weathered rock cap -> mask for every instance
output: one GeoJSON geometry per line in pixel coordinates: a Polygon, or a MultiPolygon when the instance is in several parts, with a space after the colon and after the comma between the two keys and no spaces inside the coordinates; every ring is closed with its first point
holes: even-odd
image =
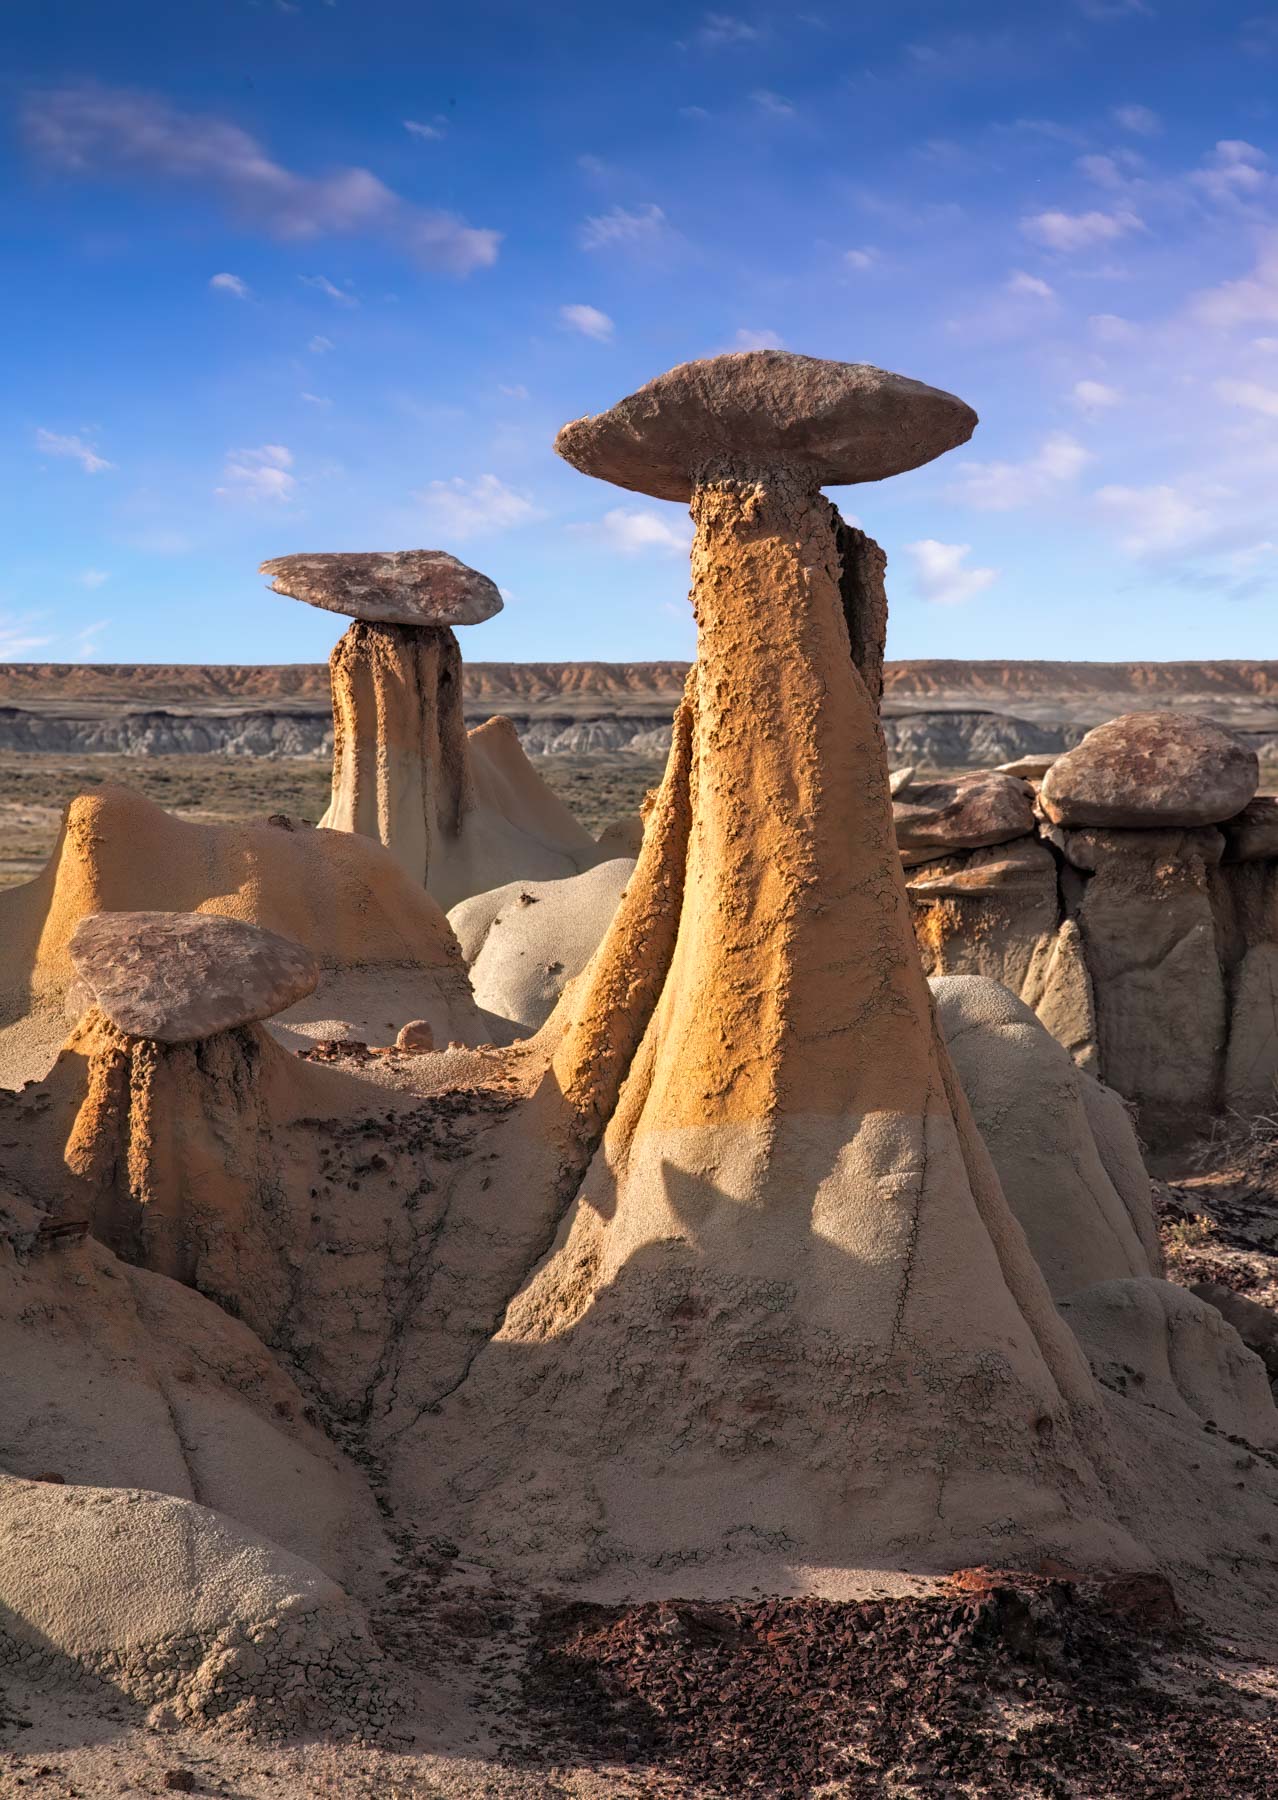
{"type": "Polygon", "coordinates": [[[210,914],[137,911],[93,914],[80,920],[68,944],[74,965],[104,1015],[124,1034],[172,1044],[196,1041],[228,1029],[273,1016],[313,992],[320,975],[319,963],[310,951],[283,936],[245,921],[210,914]]]}
{"type": "Polygon", "coordinates": [[[675,367],[603,413],[564,425],[554,449],[577,469],[626,489],[684,502],[707,474],[725,467],[750,476],[781,467],[799,473],[815,487],[874,481],[920,466],[969,439],[978,421],[975,411],[953,395],[871,365],[828,361],[773,349],[731,353],[675,367]]]}
{"type": "Polygon", "coordinates": [[[988,770],[955,778],[911,783],[892,803],[898,847],[904,851],[973,849],[996,845],[1035,833],[1035,821],[1028,785],[1017,778],[988,770]]]}
{"type": "Polygon", "coordinates": [[[1045,775],[1039,796],[1041,809],[1054,824],[1072,827],[1114,827],[1135,829],[1186,828],[1219,824],[1239,814],[1255,796],[1259,783],[1258,756],[1227,729],[1200,715],[1166,712],[1146,712],[1123,715],[1091,730],[1074,749],[1057,758],[1045,775]]]}
{"type": "Polygon", "coordinates": [[[271,576],[272,591],[335,613],[370,622],[412,625],[459,626],[483,622],[502,610],[503,602],[497,586],[487,577],[441,550],[409,550],[389,552],[300,554],[263,561],[259,572],[271,576]]]}

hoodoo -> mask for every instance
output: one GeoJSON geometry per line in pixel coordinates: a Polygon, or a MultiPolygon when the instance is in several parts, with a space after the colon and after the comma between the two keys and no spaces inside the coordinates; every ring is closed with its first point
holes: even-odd
{"type": "Polygon", "coordinates": [[[262,563],[274,591],[355,620],[330,655],[334,734],[332,799],[320,825],[377,838],[446,910],[461,900],[512,879],[570,876],[600,859],[588,834],[534,773],[505,722],[492,721],[469,740],[463,716],[460,648],[452,627],[479,624],[502,610],[502,599],[494,582],[441,550],[293,555],[262,563]]]}
{"type": "Polygon", "coordinates": [[[601,1590],[741,1591],[745,1585],[838,1591],[843,1572],[867,1565],[925,1568],[1048,1549],[1115,1561],[1142,1555],[1115,1521],[1097,1464],[1105,1436],[1094,1382],[1009,1209],[940,1039],[915,947],[893,828],[872,647],[882,628],[847,577],[844,529],[821,484],[878,480],[966,441],[977,419],[958,398],[878,370],[764,350],[677,367],[603,415],[565,426],[556,448],[581,471],[665,498],[691,498],[698,657],[639,864],[600,952],[545,1026],[557,1090],[577,1104],[589,1163],[556,1240],[450,1394],[402,1438],[433,1524],[502,1548],[502,1560],[535,1578],[586,1580],[601,1590]]]}

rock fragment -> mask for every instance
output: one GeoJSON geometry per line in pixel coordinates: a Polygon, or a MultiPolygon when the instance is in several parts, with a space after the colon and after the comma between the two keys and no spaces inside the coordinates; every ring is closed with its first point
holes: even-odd
{"type": "Polygon", "coordinates": [[[893,810],[898,845],[903,851],[935,848],[951,850],[987,847],[1034,834],[1035,823],[1030,794],[1026,784],[1014,777],[991,772],[926,782],[914,781],[895,799],[893,810]]]}

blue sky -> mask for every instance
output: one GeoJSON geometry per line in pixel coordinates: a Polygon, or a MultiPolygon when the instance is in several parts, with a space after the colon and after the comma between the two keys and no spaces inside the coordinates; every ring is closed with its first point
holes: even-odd
{"type": "Polygon", "coordinates": [[[893,656],[1144,658],[1278,655],[1278,17],[1253,0],[1079,0],[769,6],[432,4],[411,0],[9,0],[0,29],[4,333],[0,444],[0,658],[283,662],[327,655],[339,622],[263,591],[258,561],[294,551],[442,546],[496,578],[508,607],[462,644],[472,659],[677,657],[691,653],[684,511],[587,480],[553,457],[554,431],[680,361],[754,343],[879,364],[956,391],[982,415],[973,443],[912,476],[833,494],[888,550],[893,656]]]}

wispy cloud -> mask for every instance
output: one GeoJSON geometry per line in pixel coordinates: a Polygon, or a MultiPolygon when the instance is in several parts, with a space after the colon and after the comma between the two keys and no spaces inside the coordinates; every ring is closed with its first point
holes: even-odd
{"type": "Polygon", "coordinates": [[[247,300],[250,296],[251,291],[247,283],[234,273],[220,272],[211,277],[208,286],[214,291],[227,293],[240,300],[247,300]]]}
{"type": "Polygon", "coordinates": [[[336,348],[334,341],[318,333],[310,339],[307,348],[313,354],[319,355],[330,352],[336,348]]]}
{"type": "Polygon", "coordinates": [[[97,589],[104,585],[110,578],[109,572],[93,568],[89,568],[80,572],[76,578],[79,584],[89,589],[97,589]]]}
{"type": "Polygon", "coordinates": [[[36,448],[47,455],[72,459],[78,462],[86,473],[95,474],[114,469],[116,465],[103,457],[96,450],[83,436],[75,434],[60,434],[40,427],[35,434],[36,448]]]}
{"type": "Polygon", "coordinates": [[[448,481],[433,481],[415,496],[424,509],[433,527],[446,537],[459,540],[536,522],[547,516],[529,495],[515,491],[494,474],[488,473],[469,481],[459,477],[448,481]]]}
{"type": "Polygon", "coordinates": [[[50,636],[31,630],[42,621],[40,615],[16,615],[0,613],[0,660],[22,660],[33,651],[47,647],[52,641],[50,636]]]}
{"type": "Polygon", "coordinates": [[[1030,297],[1045,300],[1055,299],[1055,291],[1047,281],[1040,277],[1022,270],[1014,270],[1005,284],[1006,291],[1013,295],[1030,297]]]}
{"type": "Polygon", "coordinates": [[[1180,550],[1201,539],[1210,531],[1213,522],[1211,512],[1197,500],[1169,484],[1141,486],[1108,485],[1098,490],[1094,498],[1101,511],[1119,530],[1122,547],[1137,557],[1155,556],[1169,551],[1180,550]]]}
{"type": "Polygon", "coordinates": [[[358,296],[339,287],[323,274],[300,275],[298,279],[305,285],[314,289],[338,305],[350,308],[360,305],[358,296]]]}
{"type": "Polygon", "coordinates": [[[220,497],[251,502],[289,503],[296,495],[297,483],[291,471],[295,460],[287,446],[268,444],[256,448],[228,452],[221,483],[215,491],[220,497]]]}
{"type": "Polygon", "coordinates": [[[783,347],[783,339],[773,330],[754,330],[742,328],[736,332],[733,348],[740,350],[778,349],[783,347]]]}
{"type": "Polygon", "coordinates": [[[1122,398],[1120,391],[1109,385],[1093,379],[1082,379],[1075,384],[1072,391],[1073,402],[1087,415],[1092,416],[1121,404],[1122,398]]]}
{"type": "Polygon", "coordinates": [[[651,554],[686,557],[692,540],[691,522],[663,516],[650,510],[618,507],[610,510],[596,523],[569,527],[575,533],[600,539],[613,551],[628,556],[651,554]]]}
{"type": "Polygon", "coordinates": [[[1278,390],[1255,381],[1232,379],[1220,379],[1215,384],[1215,393],[1229,405],[1243,408],[1273,418],[1278,418],[1278,390]]]}
{"type": "Polygon", "coordinates": [[[615,330],[614,322],[606,313],[588,304],[577,303],[562,305],[559,310],[560,319],[566,327],[599,342],[612,342],[615,330]]]}
{"type": "Polygon", "coordinates": [[[1067,253],[1092,248],[1143,228],[1140,218],[1128,210],[1110,213],[1095,210],[1073,215],[1060,210],[1049,210],[1021,219],[1021,228],[1026,236],[1050,249],[1067,253]]]}
{"type": "Polygon", "coordinates": [[[332,405],[331,398],[304,390],[299,394],[302,401],[318,408],[326,409],[332,405]]]}
{"type": "Polygon", "coordinates": [[[795,117],[796,109],[792,101],[782,95],[771,90],[760,89],[754,91],[750,97],[757,109],[766,116],[779,119],[795,117]]]}
{"type": "Polygon", "coordinates": [[[212,115],[185,112],[156,95],[85,82],[31,93],[23,107],[22,124],[28,147],[48,166],[70,176],[93,179],[105,174],[182,182],[209,190],[242,219],[286,240],[305,240],[328,236],[377,236],[424,267],[460,276],[492,265],[497,259],[501,233],[472,226],[451,213],[423,208],[405,200],[365,167],[341,167],[321,176],[303,176],[273,158],[256,138],[235,124],[212,115]]]}
{"type": "Polygon", "coordinates": [[[966,568],[964,563],[971,551],[970,544],[949,544],[931,538],[907,543],[904,547],[911,563],[915,584],[923,599],[933,604],[946,605],[962,604],[988,588],[997,578],[999,571],[991,567],[966,568]]]}
{"type": "Polygon", "coordinates": [[[728,46],[737,46],[758,42],[763,34],[759,27],[738,16],[717,12],[707,12],[696,35],[699,43],[704,47],[713,49],[728,46]]]}
{"type": "Polygon", "coordinates": [[[404,129],[411,135],[425,141],[437,141],[446,137],[446,121],[442,115],[436,115],[434,120],[429,122],[406,118],[403,122],[404,129]]]}
{"type": "Polygon", "coordinates": [[[1149,137],[1158,135],[1162,128],[1158,114],[1148,107],[1140,104],[1128,104],[1113,108],[1111,114],[1116,123],[1125,130],[1140,136],[1149,137]]]}
{"type": "Polygon", "coordinates": [[[641,248],[659,242],[669,234],[670,228],[666,215],[661,207],[653,203],[647,203],[633,210],[618,206],[603,214],[588,217],[581,228],[580,243],[583,249],[589,251],[619,247],[641,248]]]}
{"type": "Polygon", "coordinates": [[[70,661],[87,661],[97,657],[101,648],[100,637],[109,627],[112,621],[108,617],[82,627],[75,632],[72,642],[70,661]]]}
{"type": "Polygon", "coordinates": [[[847,250],[843,254],[842,260],[845,267],[857,272],[863,272],[872,268],[879,260],[879,252],[872,247],[864,246],[847,250]]]}
{"type": "Polygon", "coordinates": [[[1033,456],[1020,463],[1005,461],[965,464],[949,491],[952,497],[979,510],[1009,511],[1034,502],[1075,479],[1090,458],[1090,453],[1067,433],[1053,433],[1045,439],[1033,456]]]}
{"type": "Polygon", "coordinates": [[[1190,174],[1189,181],[1216,201],[1244,206],[1258,199],[1274,184],[1265,152],[1244,140],[1220,140],[1203,166],[1190,174]]]}
{"type": "Polygon", "coordinates": [[[1199,322],[1227,329],[1241,325],[1262,324],[1278,324],[1278,232],[1264,244],[1254,269],[1250,275],[1224,283],[1198,294],[1191,303],[1191,313],[1199,322]]]}

